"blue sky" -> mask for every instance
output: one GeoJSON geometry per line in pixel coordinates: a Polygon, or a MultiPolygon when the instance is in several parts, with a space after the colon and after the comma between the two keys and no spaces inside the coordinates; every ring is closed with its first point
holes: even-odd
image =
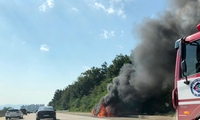
{"type": "Polygon", "coordinates": [[[63,89],[68,85],[73,83],[81,73],[93,66],[100,67],[105,60],[109,65],[116,56],[120,54],[126,55],[124,54],[130,55],[132,49],[136,47],[139,41],[134,31],[134,26],[140,23],[146,18],[154,18],[166,8],[166,2],[163,0],[156,0],[152,1],[146,0],[25,0],[17,0],[13,1],[1,0],[0,3],[0,105],[9,104],[38,104],[36,103],[47,104],[51,100],[56,89],[63,89]]]}

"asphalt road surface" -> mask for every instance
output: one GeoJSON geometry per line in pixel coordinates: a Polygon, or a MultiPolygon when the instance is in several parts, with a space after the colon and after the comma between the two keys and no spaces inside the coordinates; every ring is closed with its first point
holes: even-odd
{"type": "MultiPolygon", "coordinates": [[[[146,118],[134,118],[118,117],[106,117],[100,118],[91,116],[83,115],[78,115],[63,113],[57,113],[57,120],[149,120],[146,118]]],[[[24,115],[24,119],[21,120],[36,120],[36,114],[34,113],[30,113],[32,114],[24,115]]],[[[166,118],[152,118],[152,120],[172,120],[174,119],[166,118]]],[[[5,117],[1,117],[0,120],[5,120],[5,117]]],[[[20,120],[18,119],[11,119],[14,120],[20,120]]],[[[45,120],[49,120],[51,119],[47,119],[45,120]]]]}

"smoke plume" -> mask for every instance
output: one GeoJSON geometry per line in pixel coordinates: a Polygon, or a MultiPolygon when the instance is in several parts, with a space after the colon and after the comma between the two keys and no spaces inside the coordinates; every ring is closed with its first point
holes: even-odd
{"type": "Polygon", "coordinates": [[[174,44],[175,40],[188,35],[192,33],[196,32],[196,25],[198,24],[200,17],[200,0],[171,0],[168,5],[170,6],[162,13],[158,14],[158,18],[147,18],[133,31],[138,31],[138,35],[140,39],[140,43],[133,51],[130,56],[133,64],[126,64],[122,67],[118,77],[113,79],[113,83],[109,84],[107,88],[108,94],[102,98],[99,102],[94,108],[94,113],[96,116],[99,112],[102,106],[107,106],[110,112],[115,115],[120,115],[124,113],[122,112],[127,112],[125,106],[129,105],[135,107],[135,109],[140,108],[140,104],[150,97],[156,95],[154,94],[159,94],[160,91],[168,85],[172,86],[174,77],[175,61],[176,53],[175,55],[174,44]]]}

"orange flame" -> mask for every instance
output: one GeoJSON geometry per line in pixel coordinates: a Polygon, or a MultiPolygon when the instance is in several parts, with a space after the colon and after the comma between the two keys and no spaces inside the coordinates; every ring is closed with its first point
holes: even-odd
{"type": "Polygon", "coordinates": [[[92,112],[92,116],[94,116],[94,109],[92,109],[91,114],[92,112]]]}
{"type": "MultiPolygon", "coordinates": [[[[102,106],[100,110],[100,111],[97,116],[100,117],[114,117],[113,113],[112,115],[111,113],[108,109],[108,107],[102,106]]],[[[91,112],[93,117],[94,115],[95,117],[94,113],[94,109],[93,108],[91,112]]]]}
{"type": "Polygon", "coordinates": [[[104,106],[102,106],[98,115],[98,117],[105,117],[106,115],[105,114],[106,112],[105,111],[106,107],[104,106]]]}
{"type": "Polygon", "coordinates": [[[116,117],[112,114],[111,113],[108,108],[109,107],[106,107],[106,111],[107,117],[116,117]]]}

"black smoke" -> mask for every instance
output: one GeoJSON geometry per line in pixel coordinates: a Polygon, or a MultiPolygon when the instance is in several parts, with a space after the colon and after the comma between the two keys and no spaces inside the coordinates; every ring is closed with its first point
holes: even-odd
{"type": "Polygon", "coordinates": [[[188,35],[192,33],[196,32],[196,25],[198,24],[200,17],[200,1],[196,0],[170,0],[168,4],[169,6],[164,12],[157,15],[157,18],[145,18],[142,23],[136,27],[133,27],[134,31],[138,31],[137,34],[139,37],[140,43],[133,51],[130,56],[133,64],[126,64],[122,67],[118,77],[114,78],[112,83],[107,86],[108,94],[102,98],[98,104],[94,108],[94,112],[97,116],[102,105],[107,106],[112,114],[118,116],[128,113],[129,107],[134,107],[136,114],[140,112],[141,106],[147,99],[155,95],[160,93],[165,87],[169,86],[173,86],[174,73],[175,67],[175,60],[176,54],[174,48],[174,44],[175,40],[188,35]]]}

